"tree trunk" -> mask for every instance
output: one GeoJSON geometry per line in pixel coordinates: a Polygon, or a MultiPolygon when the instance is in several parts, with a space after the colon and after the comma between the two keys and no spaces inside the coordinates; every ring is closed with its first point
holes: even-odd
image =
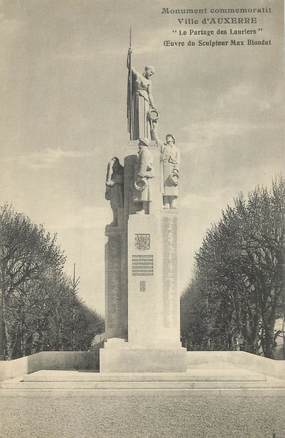
{"type": "Polygon", "coordinates": [[[5,328],[4,309],[4,292],[3,288],[0,288],[1,297],[0,300],[0,360],[5,360],[5,349],[6,351],[5,344],[5,328]]]}
{"type": "Polygon", "coordinates": [[[27,355],[27,350],[26,352],[27,346],[27,335],[24,328],[25,326],[23,322],[22,321],[21,328],[21,334],[20,332],[21,340],[21,353],[22,357],[27,355]]]}
{"type": "Polygon", "coordinates": [[[11,335],[10,334],[9,325],[6,319],[5,324],[5,329],[6,345],[6,349],[7,359],[10,360],[12,359],[13,353],[13,340],[11,335]]]}
{"type": "Polygon", "coordinates": [[[273,323],[271,320],[268,324],[264,324],[264,334],[262,338],[262,346],[264,354],[264,356],[268,358],[272,358],[273,357],[274,339],[274,327],[275,319],[273,323]]]}

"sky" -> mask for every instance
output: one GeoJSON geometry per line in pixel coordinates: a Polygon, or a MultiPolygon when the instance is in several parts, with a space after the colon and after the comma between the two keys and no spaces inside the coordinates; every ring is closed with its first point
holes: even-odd
{"type": "MultiPolygon", "coordinates": [[[[193,274],[194,253],[198,250],[207,229],[221,217],[221,210],[241,192],[247,193],[258,185],[270,185],[273,178],[281,174],[284,169],[282,68],[282,28],[283,18],[282,1],[244,0],[186,1],[132,0],[0,0],[0,96],[1,100],[0,129],[1,172],[0,177],[0,203],[8,202],[52,233],[57,233],[59,243],[67,257],[66,272],[71,275],[74,262],[80,281],[80,295],[87,305],[104,314],[104,228],[111,220],[111,208],[104,198],[107,161],[116,154],[122,162],[129,139],[126,120],[126,58],[129,42],[129,28],[132,24],[133,62],[137,70],[143,70],[144,65],[154,65],[156,70],[153,80],[153,95],[160,114],[159,134],[162,139],[169,132],[174,134],[182,155],[180,201],[179,286],[181,293],[193,274]],[[225,47],[163,47],[163,40],[179,40],[173,29],[202,29],[202,26],[177,26],[177,15],[161,15],[161,8],[213,8],[246,7],[272,7],[272,14],[258,14],[258,24],[247,28],[262,28],[259,38],[273,41],[270,46],[225,47]]],[[[218,26],[205,27],[216,30],[218,26]]]]}

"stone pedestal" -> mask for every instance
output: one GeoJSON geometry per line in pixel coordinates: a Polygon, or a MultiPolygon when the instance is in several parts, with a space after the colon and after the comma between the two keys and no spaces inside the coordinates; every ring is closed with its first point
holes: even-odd
{"type": "Polygon", "coordinates": [[[127,305],[127,283],[126,272],[127,258],[126,238],[124,230],[122,227],[107,226],[105,232],[108,240],[105,246],[105,326],[106,324],[105,331],[108,339],[117,338],[124,340],[127,339],[128,324],[127,305]]]}
{"type": "Polygon", "coordinates": [[[127,344],[126,348],[116,348],[100,350],[100,372],[107,373],[127,373],[152,372],[156,373],[165,372],[185,372],[187,369],[187,354],[183,348],[179,349],[149,349],[135,348],[127,344]]]}
{"type": "Polygon", "coordinates": [[[177,220],[176,211],[162,211],[158,215],[135,215],[129,218],[128,235],[128,338],[130,344],[143,348],[180,348],[179,296],[177,289],[177,220]]]}
{"type": "Polygon", "coordinates": [[[132,154],[126,157],[124,169],[124,188],[125,198],[122,230],[109,230],[109,239],[106,251],[106,259],[107,293],[106,297],[107,317],[107,340],[104,349],[100,351],[100,372],[175,372],[186,371],[187,367],[186,358],[186,350],[180,345],[180,300],[177,284],[178,271],[177,260],[177,247],[178,217],[176,209],[163,210],[162,205],[162,196],[160,188],[160,150],[155,144],[150,146],[153,155],[155,171],[152,186],[152,195],[149,207],[149,215],[139,210],[136,204],[132,200],[132,193],[135,177],[134,172],[136,155],[132,154]]]}

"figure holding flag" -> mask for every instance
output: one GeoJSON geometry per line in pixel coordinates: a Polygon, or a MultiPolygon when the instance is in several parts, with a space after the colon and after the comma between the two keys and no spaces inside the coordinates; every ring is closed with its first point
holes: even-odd
{"type": "Polygon", "coordinates": [[[129,72],[128,77],[128,99],[127,104],[128,124],[128,128],[131,140],[147,139],[148,140],[157,140],[156,132],[156,128],[158,117],[158,113],[154,106],[152,91],[151,77],[154,75],[155,71],[154,67],[150,66],[146,66],[144,71],[142,74],[138,72],[132,67],[131,57],[132,53],[131,42],[130,40],[130,47],[128,51],[127,66],[129,72]]]}

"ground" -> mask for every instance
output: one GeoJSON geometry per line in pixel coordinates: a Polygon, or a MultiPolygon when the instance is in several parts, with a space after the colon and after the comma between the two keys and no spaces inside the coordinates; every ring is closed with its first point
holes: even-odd
{"type": "Polygon", "coordinates": [[[174,438],[178,437],[197,438],[285,438],[285,390],[157,390],[56,390],[33,390],[1,389],[0,394],[0,438],[141,438],[174,438]]]}

